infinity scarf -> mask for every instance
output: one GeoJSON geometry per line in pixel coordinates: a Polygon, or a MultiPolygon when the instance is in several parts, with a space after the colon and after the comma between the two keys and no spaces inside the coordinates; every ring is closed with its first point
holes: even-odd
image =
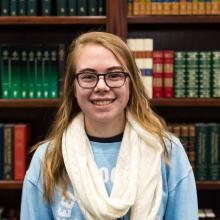
{"type": "Polygon", "coordinates": [[[91,146],[84,128],[84,114],[80,113],[74,118],[62,136],[62,152],[65,166],[73,188],[75,197],[82,212],[87,220],[114,220],[123,216],[131,209],[130,216],[130,220],[155,220],[159,211],[162,195],[161,155],[162,151],[162,147],[159,139],[148,132],[144,129],[136,122],[131,113],[127,110],[126,119],[127,119],[123,137],[117,161],[115,172],[115,177],[112,190],[109,197],[103,180],[99,170],[94,160],[91,146]]]}

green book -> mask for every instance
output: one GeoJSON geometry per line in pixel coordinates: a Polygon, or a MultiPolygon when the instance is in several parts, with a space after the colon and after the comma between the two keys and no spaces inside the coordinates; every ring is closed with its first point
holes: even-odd
{"type": "Polygon", "coordinates": [[[67,0],[56,0],[56,5],[57,3],[56,8],[57,13],[55,13],[59,16],[63,16],[67,15],[67,0]]]}
{"type": "Polygon", "coordinates": [[[1,0],[1,15],[4,16],[8,16],[9,14],[9,0],[1,0]]]}
{"type": "Polygon", "coordinates": [[[27,49],[23,49],[22,51],[21,49],[21,53],[20,68],[21,84],[21,98],[28,98],[28,84],[27,65],[28,52],[27,49]]]}
{"type": "Polygon", "coordinates": [[[21,87],[20,78],[21,80],[20,73],[20,60],[18,48],[13,48],[10,55],[9,66],[9,74],[11,74],[11,98],[18,99],[16,98],[21,98],[21,87]]]}
{"type": "Polygon", "coordinates": [[[50,96],[50,76],[49,78],[50,70],[50,53],[48,49],[44,48],[43,50],[42,65],[42,84],[43,98],[48,99],[50,96]]]}
{"type": "Polygon", "coordinates": [[[51,0],[42,0],[41,10],[42,10],[41,14],[44,16],[47,16],[51,15],[51,0]]]}
{"type": "Polygon", "coordinates": [[[35,60],[35,80],[36,84],[35,82],[36,88],[36,98],[43,98],[42,83],[43,72],[42,61],[42,56],[43,56],[41,47],[40,46],[36,49],[35,60]]]}
{"type": "Polygon", "coordinates": [[[208,144],[209,142],[208,151],[208,179],[214,181],[220,180],[220,124],[214,123],[209,123],[208,125],[207,123],[208,133],[208,144]]]}
{"type": "Polygon", "coordinates": [[[88,0],[88,15],[93,16],[98,15],[98,4],[97,0],[88,0]]]}
{"type": "Polygon", "coordinates": [[[58,98],[58,51],[56,46],[55,48],[50,50],[50,67],[49,78],[48,76],[50,83],[50,91],[49,98],[58,98]]]}
{"type": "Polygon", "coordinates": [[[18,14],[18,0],[10,0],[10,11],[9,9],[10,13],[10,16],[17,16],[18,14]]]}
{"type": "Polygon", "coordinates": [[[207,128],[206,124],[202,123],[196,123],[196,161],[195,172],[196,176],[196,180],[203,181],[208,179],[208,171],[207,173],[208,167],[208,143],[207,128]]]}
{"type": "Polygon", "coordinates": [[[36,16],[37,14],[37,0],[27,0],[27,15],[30,16],[36,16]]]}
{"type": "Polygon", "coordinates": [[[18,0],[18,15],[23,16],[27,15],[26,14],[26,1],[24,0],[18,0]]]}
{"type": "Polygon", "coordinates": [[[6,44],[5,46],[1,46],[1,58],[0,62],[1,62],[0,70],[1,76],[1,98],[10,98],[11,84],[11,77],[9,73],[9,48],[6,44]]]}
{"type": "Polygon", "coordinates": [[[58,63],[59,72],[58,83],[59,97],[62,97],[63,95],[63,89],[65,74],[65,65],[66,49],[65,44],[59,44],[58,49],[59,50],[58,53],[58,59],[59,65],[58,63]]]}
{"type": "Polygon", "coordinates": [[[35,98],[36,93],[35,90],[36,89],[35,84],[35,54],[33,49],[30,49],[28,53],[27,70],[28,92],[28,98],[35,98]]]}
{"type": "Polygon", "coordinates": [[[77,0],[68,0],[67,2],[68,4],[67,9],[67,13],[69,16],[73,16],[77,15],[77,0]]]}
{"type": "Polygon", "coordinates": [[[105,15],[106,14],[105,9],[105,2],[107,1],[103,0],[98,0],[98,15],[105,15]]]}
{"type": "Polygon", "coordinates": [[[78,3],[77,6],[77,11],[79,16],[84,16],[88,15],[87,10],[87,0],[81,0],[76,3],[78,3]]]}

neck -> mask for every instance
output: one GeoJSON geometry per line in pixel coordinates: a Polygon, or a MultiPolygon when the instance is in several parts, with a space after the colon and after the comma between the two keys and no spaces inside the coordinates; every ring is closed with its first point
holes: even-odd
{"type": "Polygon", "coordinates": [[[95,123],[90,121],[89,119],[85,117],[85,128],[88,135],[96,137],[103,137],[103,138],[116,136],[117,135],[123,133],[125,125],[125,115],[123,115],[123,118],[117,118],[117,120],[114,120],[110,122],[98,122],[96,121],[95,123]]]}

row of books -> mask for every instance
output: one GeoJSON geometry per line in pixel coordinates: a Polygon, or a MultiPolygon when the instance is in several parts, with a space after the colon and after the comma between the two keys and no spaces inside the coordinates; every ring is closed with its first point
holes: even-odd
{"type": "Polygon", "coordinates": [[[141,15],[219,15],[220,13],[220,2],[216,0],[128,0],[128,15],[140,16],[141,15]]]}
{"type": "Polygon", "coordinates": [[[0,180],[23,180],[26,170],[27,155],[27,151],[30,138],[30,128],[29,124],[0,124],[0,180]]]}
{"type": "Polygon", "coordinates": [[[145,86],[150,98],[208,98],[212,97],[216,98],[220,98],[220,51],[179,51],[167,50],[163,51],[153,50],[153,39],[145,38],[128,38],[127,43],[132,52],[138,67],[141,71],[145,86]]]}
{"type": "Polygon", "coordinates": [[[184,147],[195,174],[196,180],[201,181],[208,181],[206,180],[215,181],[220,181],[220,123],[206,123],[184,124],[179,123],[177,124],[172,124],[168,127],[170,131],[180,138],[181,142],[184,147]]]}
{"type": "Polygon", "coordinates": [[[64,71],[65,61],[65,45],[60,44],[58,45],[32,45],[28,46],[14,45],[0,45],[0,64],[1,84],[0,82],[1,90],[1,98],[13,98],[17,99],[24,98],[55,98],[59,97],[59,90],[60,84],[63,79],[62,75],[64,71]]]}
{"type": "Polygon", "coordinates": [[[206,209],[199,209],[199,218],[197,219],[202,220],[218,220],[218,218],[216,216],[215,211],[214,213],[213,209],[209,209],[205,208],[206,209]]]}
{"type": "Polygon", "coordinates": [[[15,208],[11,208],[0,206],[0,220],[19,220],[19,210],[15,208]]]}
{"type": "Polygon", "coordinates": [[[35,16],[39,15],[46,16],[52,15],[59,16],[78,16],[105,15],[105,0],[54,0],[56,1],[48,0],[42,0],[40,1],[36,0],[0,0],[1,8],[1,16],[35,16]]]}

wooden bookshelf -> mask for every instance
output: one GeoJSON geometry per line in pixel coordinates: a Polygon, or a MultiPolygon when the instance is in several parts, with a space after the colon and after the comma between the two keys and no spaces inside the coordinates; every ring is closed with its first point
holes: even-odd
{"type": "Polygon", "coordinates": [[[0,25],[68,25],[87,24],[106,24],[107,20],[106,16],[0,16],[0,25]]]}
{"type": "MultiPolygon", "coordinates": [[[[159,98],[161,99],[153,99],[150,101],[153,106],[158,107],[174,107],[172,108],[179,107],[185,107],[183,108],[192,107],[196,107],[219,108],[220,106],[220,99],[214,99],[210,98],[205,99],[201,98],[195,99],[188,99],[172,98],[168,99],[164,98],[159,98]]],[[[51,107],[59,107],[61,101],[58,97],[57,99],[0,99],[0,108],[33,108],[40,107],[38,108],[51,107]]]]}
{"type": "MultiPolygon", "coordinates": [[[[197,182],[197,189],[200,190],[220,190],[220,181],[201,181],[197,182]]],[[[22,189],[23,183],[23,181],[0,181],[0,190],[9,189],[22,189]]]]}
{"type": "Polygon", "coordinates": [[[23,181],[4,181],[6,180],[2,181],[1,179],[0,184],[0,190],[8,190],[12,189],[10,190],[17,189],[15,190],[20,189],[21,189],[23,184],[23,181]]]}
{"type": "Polygon", "coordinates": [[[164,15],[150,16],[145,15],[147,16],[128,16],[127,20],[128,24],[178,24],[176,25],[183,24],[219,24],[220,22],[220,16],[204,15],[205,16],[199,15],[195,16],[191,15],[178,15],[174,16],[170,15],[164,15]]]}

